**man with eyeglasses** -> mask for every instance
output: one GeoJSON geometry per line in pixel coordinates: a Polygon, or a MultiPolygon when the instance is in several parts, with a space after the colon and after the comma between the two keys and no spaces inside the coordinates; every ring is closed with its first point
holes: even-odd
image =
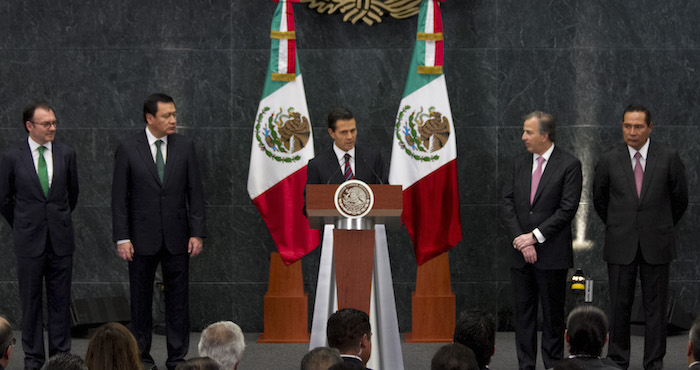
{"type": "Polygon", "coordinates": [[[36,103],[25,107],[23,114],[23,125],[28,133],[28,138],[19,145],[6,151],[0,161],[0,211],[11,227],[17,261],[17,274],[22,312],[22,343],[25,356],[24,369],[41,369],[46,359],[43,334],[44,324],[42,305],[42,288],[45,280],[47,299],[49,357],[59,353],[66,353],[71,351],[71,318],[69,309],[73,259],[75,247],[71,214],[76,205],[79,191],[75,151],[67,145],[54,141],[57,126],[54,113],[47,103],[36,103]]]}
{"type": "Polygon", "coordinates": [[[9,363],[12,352],[15,342],[15,338],[13,337],[13,333],[12,328],[8,321],[4,317],[0,316],[0,370],[6,369],[9,363]]]}

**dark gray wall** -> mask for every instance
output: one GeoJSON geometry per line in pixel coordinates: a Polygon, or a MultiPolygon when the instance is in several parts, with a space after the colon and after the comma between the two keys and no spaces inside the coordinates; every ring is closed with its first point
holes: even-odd
{"type": "MultiPolygon", "coordinates": [[[[261,331],[270,252],[276,249],[246,191],[252,126],[269,56],[269,26],[276,2],[257,0],[87,2],[83,1],[9,1],[0,4],[0,151],[25,139],[20,113],[24,105],[39,98],[51,101],[60,124],[58,138],[77,149],[82,191],[74,217],[78,247],[75,257],[73,298],[128,294],[127,264],[117,258],[111,238],[110,193],[113,151],[119,139],[144,128],[140,113],[142,101],[150,92],[163,91],[172,95],[178,104],[180,132],[195,138],[204,178],[210,234],[203,254],[191,264],[191,313],[195,330],[220,318],[237,321],[245,331],[261,331]]],[[[446,39],[445,70],[459,145],[458,169],[464,240],[449,253],[458,311],[479,306],[498,314],[502,330],[509,327],[512,294],[506,258],[510,247],[498,223],[498,203],[503,169],[511,156],[524,150],[520,138],[523,114],[536,108],[554,113],[560,122],[557,144],[578,156],[584,165],[584,192],[574,232],[591,247],[577,251],[575,264],[596,280],[595,302],[607,308],[607,273],[602,258],[602,226],[590,204],[591,172],[601,150],[621,142],[620,112],[632,100],[649,105],[656,123],[651,137],[679,147],[690,179],[691,204],[678,229],[678,257],[671,267],[672,290],[692,313],[700,311],[699,230],[698,161],[693,152],[699,135],[700,55],[700,6],[693,1],[504,1],[452,0],[442,3],[446,39]]],[[[392,124],[401,98],[416,31],[416,17],[402,21],[389,18],[373,26],[345,24],[339,15],[321,15],[301,4],[295,5],[299,53],[318,151],[330,147],[324,119],[328,108],[340,103],[353,108],[360,127],[359,140],[379,147],[387,164],[390,157],[392,124]]],[[[410,331],[410,293],[414,286],[416,265],[407,234],[402,230],[388,235],[401,331],[410,331]]],[[[0,274],[0,311],[17,325],[20,315],[15,262],[7,223],[0,223],[2,267],[0,274]]],[[[304,274],[312,308],[320,251],[315,251],[303,259],[304,274]]]]}

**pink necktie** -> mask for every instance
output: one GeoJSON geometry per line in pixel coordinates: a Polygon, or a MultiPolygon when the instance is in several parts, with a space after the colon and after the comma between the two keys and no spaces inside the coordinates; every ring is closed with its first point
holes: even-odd
{"type": "Polygon", "coordinates": [[[541,155],[537,159],[537,166],[533,174],[532,175],[531,185],[530,204],[532,204],[542,175],[542,165],[545,160],[541,155]]]}
{"type": "Polygon", "coordinates": [[[638,197],[639,198],[641,197],[641,193],[644,171],[640,162],[641,154],[637,151],[634,156],[636,160],[635,164],[634,173],[636,186],[638,197]]]}

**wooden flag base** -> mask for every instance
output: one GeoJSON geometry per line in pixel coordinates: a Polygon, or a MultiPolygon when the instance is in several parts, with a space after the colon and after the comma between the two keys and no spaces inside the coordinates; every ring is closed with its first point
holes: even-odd
{"type": "Polygon", "coordinates": [[[304,292],[301,264],[300,260],[286,267],[278,252],[271,252],[268,290],[264,297],[264,332],[259,335],[257,343],[308,343],[310,339],[308,328],[308,293],[304,292]]]}
{"type": "Polygon", "coordinates": [[[456,318],[456,300],[451,288],[449,261],[448,254],[444,253],[418,267],[416,281],[416,289],[412,294],[412,332],[405,334],[405,343],[452,342],[456,318]]]}

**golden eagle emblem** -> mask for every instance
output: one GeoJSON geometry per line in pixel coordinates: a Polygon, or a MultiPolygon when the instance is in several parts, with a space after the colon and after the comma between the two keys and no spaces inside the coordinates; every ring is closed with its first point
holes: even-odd
{"type": "Polygon", "coordinates": [[[343,20],[354,24],[360,20],[369,25],[381,22],[384,15],[387,14],[396,19],[404,19],[418,14],[419,10],[419,6],[422,0],[301,0],[300,3],[308,3],[309,8],[314,9],[320,13],[332,14],[338,11],[344,15],[343,20]]]}

